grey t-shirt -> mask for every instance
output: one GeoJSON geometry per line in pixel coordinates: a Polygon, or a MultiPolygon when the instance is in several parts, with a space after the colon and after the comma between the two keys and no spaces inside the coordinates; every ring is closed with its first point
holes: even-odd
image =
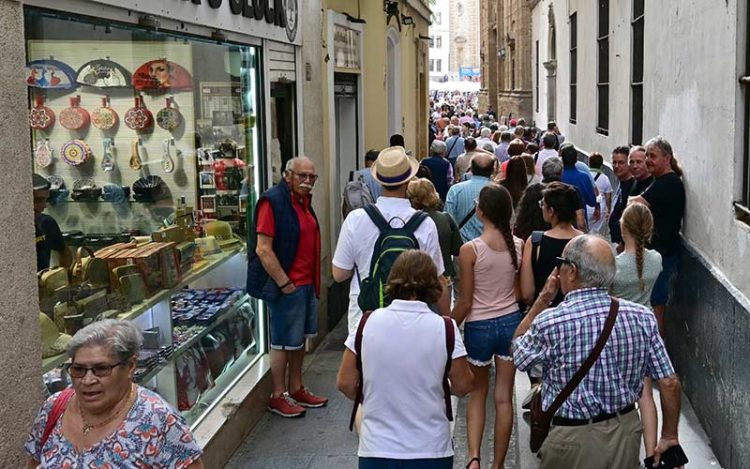
{"type": "Polygon", "coordinates": [[[650,308],[650,298],[652,290],[658,276],[662,269],[662,257],[656,250],[645,249],[643,271],[644,289],[641,290],[637,272],[636,258],[634,254],[623,252],[616,257],[616,264],[617,270],[611,290],[612,295],[619,298],[639,303],[650,308]]]}

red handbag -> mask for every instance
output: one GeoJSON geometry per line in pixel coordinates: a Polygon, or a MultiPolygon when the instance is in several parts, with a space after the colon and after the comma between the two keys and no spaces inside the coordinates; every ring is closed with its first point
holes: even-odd
{"type": "Polygon", "coordinates": [[[135,96],[135,106],[127,111],[124,118],[125,124],[131,129],[137,131],[143,131],[149,128],[153,125],[153,115],[146,107],[141,96],[135,96]]]}
{"type": "Polygon", "coordinates": [[[80,107],[80,96],[70,97],[70,107],[63,110],[60,114],[60,122],[62,126],[69,130],[78,131],[83,129],[90,124],[90,116],[87,110],[80,107]]]}
{"type": "Polygon", "coordinates": [[[35,98],[35,106],[30,110],[29,119],[30,128],[38,130],[47,130],[55,123],[55,114],[53,110],[48,107],[44,106],[44,95],[37,95],[35,98]]]}

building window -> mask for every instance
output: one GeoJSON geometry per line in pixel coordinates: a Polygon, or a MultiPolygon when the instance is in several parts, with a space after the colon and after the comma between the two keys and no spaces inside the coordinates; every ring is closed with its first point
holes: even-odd
{"type": "Polygon", "coordinates": [[[435,39],[435,47],[438,48],[442,48],[442,36],[436,36],[435,39]]]}
{"type": "Polygon", "coordinates": [[[746,14],[747,20],[745,35],[746,60],[745,69],[745,74],[740,79],[740,83],[742,84],[744,100],[744,139],[743,176],[742,197],[740,203],[735,204],[738,219],[750,225],[750,183],[750,15],[746,14]]]}
{"type": "Polygon", "coordinates": [[[597,88],[597,124],[596,131],[601,134],[608,135],[609,119],[609,9],[609,0],[599,0],[597,41],[598,55],[597,88]]]}
{"type": "Polygon", "coordinates": [[[516,87],[516,80],[515,82],[516,74],[516,64],[514,55],[515,55],[512,51],[511,54],[511,90],[514,90],[516,87]]]}
{"type": "Polygon", "coordinates": [[[632,103],[631,112],[631,143],[637,145],[642,143],[643,127],[643,92],[644,48],[644,0],[633,0],[632,41],[632,56],[631,99],[632,103]]]}
{"type": "Polygon", "coordinates": [[[441,72],[442,70],[442,59],[437,59],[436,62],[436,70],[437,72],[441,72]]]}
{"type": "Polygon", "coordinates": [[[435,71],[434,69],[435,61],[434,59],[430,59],[429,62],[429,70],[430,72],[434,72],[435,71]]]}
{"type": "Polygon", "coordinates": [[[577,13],[573,13],[570,17],[570,78],[569,82],[570,90],[569,96],[570,100],[570,114],[569,119],[571,123],[575,124],[577,117],[577,13]]]}
{"type": "Polygon", "coordinates": [[[434,36],[429,36],[429,41],[428,39],[429,44],[429,48],[434,48],[434,36]]]}
{"type": "Polygon", "coordinates": [[[536,112],[539,112],[539,82],[540,78],[539,74],[540,68],[539,47],[539,43],[538,39],[535,43],[535,55],[536,59],[535,68],[535,106],[536,112]]]}
{"type": "Polygon", "coordinates": [[[436,25],[442,25],[442,12],[434,12],[432,16],[432,22],[436,25]]]}

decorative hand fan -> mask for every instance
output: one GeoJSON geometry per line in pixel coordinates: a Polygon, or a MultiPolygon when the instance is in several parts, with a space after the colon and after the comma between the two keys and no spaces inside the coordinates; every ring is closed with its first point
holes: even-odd
{"type": "Polygon", "coordinates": [[[49,89],[73,89],[77,87],[75,79],[76,75],[75,71],[65,63],[55,60],[36,60],[28,62],[26,68],[26,82],[28,86],[49,89]]]}
{"type": "Polygon", "coordinates": [[[192,78],[189,72],[182,66],[165,59],[159,59],[150,61],[140,66],[133,75],[132,79],[132,83],[136,90],[187,90],[192,89],[192,78]]]}
{"type": "Polygon", "coordinates": [[[79,68],[76,77],[76,82],[80,85],[90,86],[98,88],[130,88],[132,79],[131,74],[125,68],[119,64],[110,60],[97,59],[88,62],[79,68]]]}

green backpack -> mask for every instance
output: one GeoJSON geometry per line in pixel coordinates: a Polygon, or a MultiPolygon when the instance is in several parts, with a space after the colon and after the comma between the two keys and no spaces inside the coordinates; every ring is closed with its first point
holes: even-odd
{"type": "Polygon", "coordinates": [[[393,219],[387,221],[373,203],[363,208],[380,232],[374,247],[368,277],[360,281],[360,292],[358,298],[358,305],[362,311],[370,311],[388,306],[391,302],[384,290],[391,268],[401,253],[410,249],[419,249],[419,243],[415,236],[415,231],[427,217],[426,212],[418,211],[399,228],[392,227],[390,223],[393,219]]]}

